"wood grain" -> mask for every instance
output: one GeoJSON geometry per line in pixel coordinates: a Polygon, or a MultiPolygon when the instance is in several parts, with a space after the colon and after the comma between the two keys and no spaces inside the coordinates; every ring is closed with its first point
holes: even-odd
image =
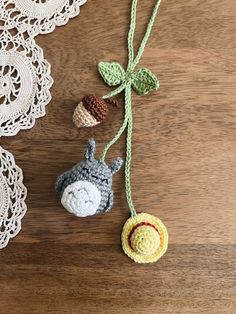
{"type": "MultiPolygon", "coordinates": [[[[160,91],[141,98],[134,94],[134,124],[132,176],[133,196],[138,210],[152,213],[162,219],[168,228],[170,236],[170,245],[167,253],[158,263],[148,266],[135,264],[123,254],[120,245],[120,234],[122,226],[128,216],[125,199],[122,173],[117,174],[114,181],[115,199],[114,209],[108,214],[86,219],[76,219],[63,210],[58,197],[54,192],[55,177],[81,159],[87,139],[92,136],[96,139],[99,152],[121,124],[122,109],[114,109],[105,123],[93,129],[77,130],[73,125],[71,117],[76,105],[84,94],[93,93],[103,95],[109,91],[97,74],[97,61],[116,60],[126,64],[126,37],[128,26],[130,1],[97,0],[88,2],[81,10],[81,15],[48,35],[36,37],[37,42],[44,50],[45,57],[52,65],[52,74],[55,81],[52,91],[53,99],[47,108],[47,116],[37,121],[33,129],[21,132],[15,137],[1,139],[1,145],[14,153],[17,163],[23,168],[28,189],[28,211],[23,221],[22,231],[0,254],[0,313],[9,314],[59,313],[148,314],[199,314],[236,314],[236,277],[235,272],[236,250],[236,195],[235,191],[236,181],[236,38],[236,2],[215,0],[163,1],[153,33],[140,65],[147,67],[157,74],[161,84],[160,91]]],[[[140,1],[136,42],[140,41],[154,1],[140,1]]],[[[123,139],[110,151],[109,158],[124,155],[124,143],[123,139]]]]}

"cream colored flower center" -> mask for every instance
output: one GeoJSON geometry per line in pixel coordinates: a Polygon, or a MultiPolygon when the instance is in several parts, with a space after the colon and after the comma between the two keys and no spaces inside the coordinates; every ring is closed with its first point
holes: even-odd
{"type": "Polygon", "coordinates": [[[155,253],[158,249],[160,245],[160,237],[158,233],[153,227],[144,225],[139,227],[135,229],[131,237],[130,242],[131,240],[131,245],[134,251],[142,255],[151,255],[155,253]]]}

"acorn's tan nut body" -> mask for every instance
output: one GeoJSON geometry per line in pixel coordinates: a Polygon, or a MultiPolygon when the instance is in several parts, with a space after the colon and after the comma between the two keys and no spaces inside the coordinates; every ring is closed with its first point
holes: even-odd
{"type": "Polygon", "coordinates": [[[107,117],[109,109],[108,108],[107,101],[104,100],[94,95],[86,95],[78,105],[75,110],[73,116],[73,121],[75,125],[79,128],[86,127],[92,127],[97,125],[100,123],[107,117]]]}

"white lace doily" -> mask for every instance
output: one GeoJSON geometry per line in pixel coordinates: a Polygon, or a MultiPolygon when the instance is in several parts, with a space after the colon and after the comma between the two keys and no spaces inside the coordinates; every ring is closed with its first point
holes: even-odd
{"type": "Polygon", "coordinates": [[[35,119],[45,115],[45,107],[51,99],[50,88],[53,82],[50,73],[50,65],[43,57],[43,51],[27,33],[24,33],[15,28],[5,26],[0,28],[0,136],[13,136],[21,129],[28,129],[34,126],[35,119]]]}
{"type": "Polygon", "coordinates": [[[0,0],[0,19],[5,20],[16,25],[23,31],[27,30],[29,34],[34,36],[40,33],[45,34],[53,31],[56,26],[64,25],[68,22],[69,18],[72,18],[79,14],[80,10],[80,6],[84,4],[88,0],[0,0]]]}
{"type": "Polygon", "coordinates": [[[6,246],[9,240],[17,235],[21,228],[21,220],[25,214],[27,209],[25,202],[27,192],[26,188],[23,184],[23,176],[22,171],[15,163],[13,155],[7,151],[0,147],[0,249],[6,246]]]}

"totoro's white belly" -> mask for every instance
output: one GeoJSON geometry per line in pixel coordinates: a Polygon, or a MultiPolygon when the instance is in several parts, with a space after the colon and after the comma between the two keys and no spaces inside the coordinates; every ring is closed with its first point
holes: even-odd
{"type": "Polygon", "coordinates": [[[85,217],[93,215],[97,212],[101,201],[101,193],[95,185],[87,181],[77,181],[67,186],[63,193],[61,200],[62,205],[71,213],[79,217],[85,217]]]}

